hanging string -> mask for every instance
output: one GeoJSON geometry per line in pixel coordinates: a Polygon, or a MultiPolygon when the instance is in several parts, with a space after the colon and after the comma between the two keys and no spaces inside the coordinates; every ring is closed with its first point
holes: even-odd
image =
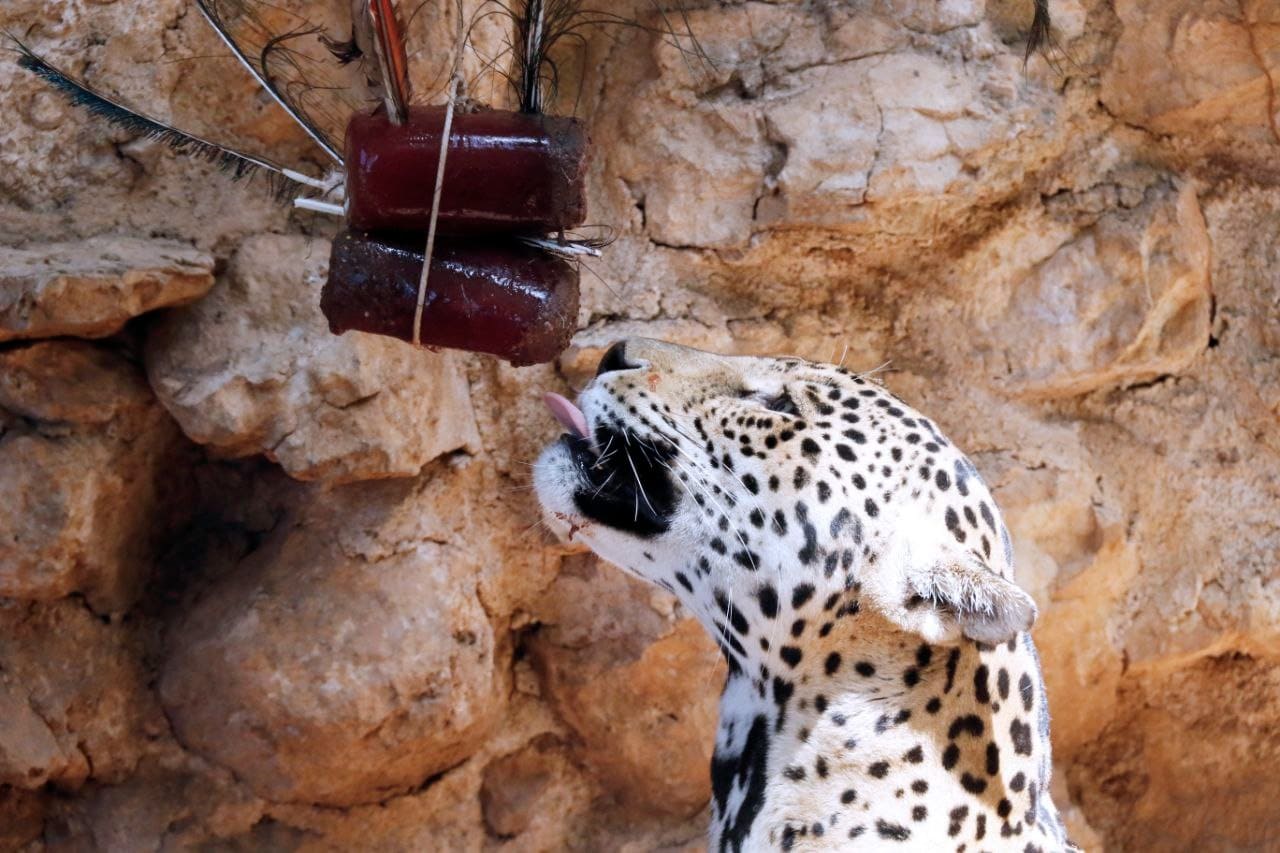
{"type": "Polygon", "coordinates": [[[421,325],[434,246],[453,116],[463,83],[461,68],[466,39],[466,30],[463,24],[462,6],[460,1],[457,5],[458,29],[453,59],[449,93],[442,130],[440,149],[422,271],[420,276],[414,317],[412,342],[414,346],[421,346],[421,325]]]}
{"type": "Polygon", "coordinates": [[[455,73],[451,80],[450,93],[446,108],[442,132],[440,149],[424,257],[424,263],[419,282],[413,326],[413,346],[420,346],[421,323],[424,310],[429,275],[432,259],[450,135],[453,116],[461,82],[460,74],[455,73]]]}

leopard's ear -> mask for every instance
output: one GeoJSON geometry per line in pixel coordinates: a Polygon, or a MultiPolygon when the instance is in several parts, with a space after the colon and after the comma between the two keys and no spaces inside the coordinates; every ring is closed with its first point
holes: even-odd
{"type": "Polygon", "coordinates": [[[960,560],[947,563],[919,573],[908,579],[909,584],[926,605],[938,611],[943,620],[953,619],[960,633],[970,639],[991,644],[1005,643],[1021,632],[1030,631],[1037,615],[1037,607],[1031,596],[1014,583],[975,561],[960,560]]]}
{"type": "Polygon", "coordinates": [[[993,645],[1008,641],[1019,633],[1030,629],[1038,613],[1033,598],[1013,582],[997,573],[970,552],[963,552],[953,548],[943,548],[932,553],[927,561],[908,560],[900,564],[898,572],[886,572],[868,584],[871,601],[880,612],[903,630],[917,634],[932,644],[954,642],[963,637],[993,645]]]}

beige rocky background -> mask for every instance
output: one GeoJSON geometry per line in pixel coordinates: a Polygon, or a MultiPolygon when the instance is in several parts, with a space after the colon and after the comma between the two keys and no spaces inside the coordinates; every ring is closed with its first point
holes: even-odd
{"type": "MultiPolygon", "coordinates": [[[[0,78],[0,572],[0,847],[30,850],[695,850],[702,842],[719,663],[711,645],[674,600],[549,540],[538,527],[527,465],[555,431],[536,394],[581,386],[605,343],[639,333],[730,352],[798,355],[872,369],[967,448],[998,496],[1013,532],[1021,576],[1042,607],[1036,631],[1055,712],[1058,800],[1090,850],[1280,850],[1280,20],[1273,0],[1055,0],[1054,50],[1022,64],[1030,0],[805,2],[690,2],[690,23],[715,66],[699,66],[642,30],[592,38],[577,93],[595,142],[591,218],[616,228],[617,240],[585,276],[580,336],[558,364],[516,370],[484,357],[422,352],[372,336],[329,337],[316,305],[333,224],[274,203],[265,190],[88,119],[9,64],[0,78]]],[[[322,167],[316,151],[242,75],[185,0],[4,0],[0,24],[61,65],[182,125],[303,167],[322,167]]],[[[414,24],[418,81],[436,80],[450,4],[429,2],[414,24]]],[[[337,30],[345,0],[294,2],[337,30]]]]}

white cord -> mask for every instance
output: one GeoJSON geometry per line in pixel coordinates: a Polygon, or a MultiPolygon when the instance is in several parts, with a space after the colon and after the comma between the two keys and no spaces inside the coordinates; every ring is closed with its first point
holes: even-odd
{"type": "Polygon", "coordinates": [[[303,198],[299,197],[294,199],[294,207],[315,212],[322,213],[338,217],[344,217],[344,207],[341,205],[320,201],[315,199],[303,198]]]}
{"type": "Polygon", "coordinates": [[[413,326],[413,345],[421,346],[420,334],[429,274],[433,251],[450,135],[455,104],[461,82],[460,76],[455,74],[445,112],[438,163],[422,271],[419,283],[413,326]]]}

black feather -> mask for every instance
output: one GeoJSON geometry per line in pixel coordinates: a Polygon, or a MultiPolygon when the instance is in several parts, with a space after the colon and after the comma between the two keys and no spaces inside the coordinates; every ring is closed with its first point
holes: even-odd
{"type": "Polygon", "coordinates": [[[353,28],[352,38],[345,40],[338,40],[321,35],[321,42],[340,65],[347,65],[363,58],[364,54],[357,42],[353,28]]]}
{"type": "Polygon", "coordinates": [[[127,131],[163,143],[178,153],[206,160],[237,180],[261,174],[277,196],[282,197],[305,186],[285,176],[283,167],[269,160],[250,155],[185,132],[130,108],[103,95],[42,59],[17,40],[9,36],[19,52],[18,65],[39,77],[68,98],[74,105],[85,108],[89,113],[127,131]]]}
{"type": "Polygon", "coordinates": [[[1030,57],[1038,50],[1048,45],[1051,39],[1051,17],[1049,7],[1049,0],[1035,0],[1033,20],[1028,36],[1025,59],[1029,61],[1030,57]]]}
{"type": "MultiPolygon", "coordinates": [[[[493,14],[506,15],[513,20],[515,33],[507,49],[511,56],[511,71],[505,75],[515,91],[520,110],[527,113],[542,113],[547,103],[555,99],[560,80],[560,69],[557,63],[558,48],[570,41],[585,49],[585,31],[594,28],[624,26],[655,33],[687,55],[692,55],[709,64],[709,60],[688,25],[688,18],[681,7],[679,15],[684,30],[678,33],[662,6],[655,0],[653,4],[662,20],[662,26],[648,26],[619,14],[586,5],[582,0],[486,0],[473,20],[472,26],[493,14]]],[[[486,63],[486,67],[499,64],[496,58],[486,63]]]]}
{"type": "Polygon", "coordinates": [[[298,62],[285,47],[285,43],[291,40],[318,33],[319,29],[304,25],[281,35],[268,35],[254,13],[251,5],[243,0],[196,0],[196,7],[229,49],[260,85],[321,148],[338,164],[344,162],[337,146],[303,104],[301,95],[316,88],[299,83],[301,76],[298,62]],[[262,42],[257,65],[249,57],[249,53],[233,35],[223,8],[227,11],[237,14],[260,32],[258,40],[262,42]],[[296,72],[291,81],[282,86],[280,76],[268,66],[273,58],[281,58],[291,71],[296,72]]]}

